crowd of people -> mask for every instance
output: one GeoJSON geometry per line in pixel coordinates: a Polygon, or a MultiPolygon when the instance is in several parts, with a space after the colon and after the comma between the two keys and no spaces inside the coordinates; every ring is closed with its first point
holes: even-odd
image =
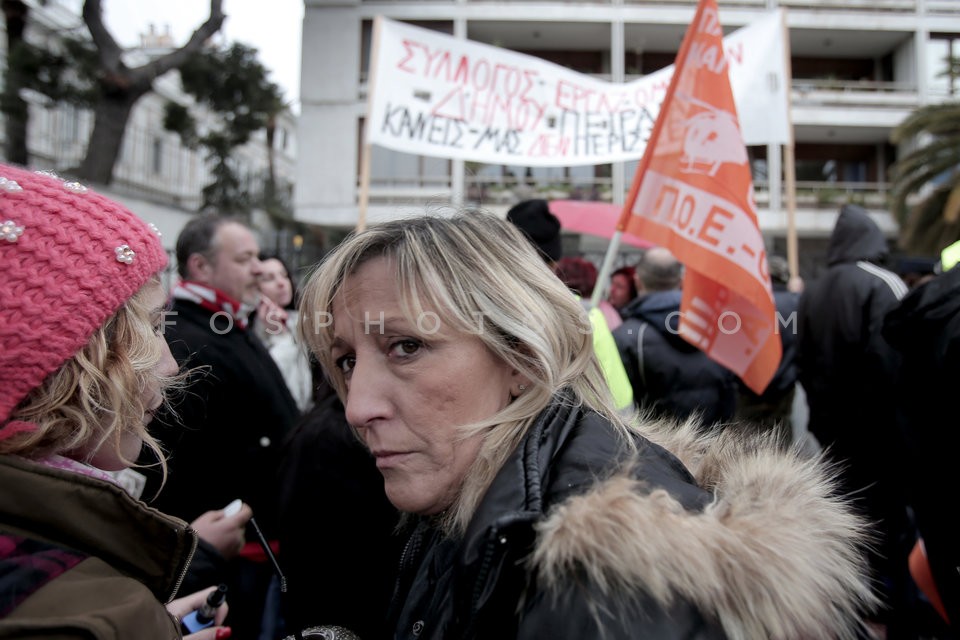
{"type": "Polygon", "coordinates": [[[777,257],[769,262],[777,311],[797,322],[780,327],[783,360],[767,390],[758,395],[677,334],[684,266],[666,247],[653,247],[611,275],[608,298],[594,309],[597,267],[582,256],[563,256],[562,228],[544,200],[521,201],[504,219],[480,211],[422,215],[377,224],[347,237],[302,281],[279,256],[262,254],[254,231],[236,218],[206,214],[189,221],[176,240],[177,283],[167,292],[159,275],[168,262],[156,230],[125,208],[72,181],[0,164],[0,587],[0,638],[163,638],[269,640],[319,638],[889,638],[950,637],[950,621],[960,618],[952,521],[941,507],[953,434],[943,434],[960,312],[958,270],[950,264],[909,293],[901,278],[882,267],[887,241],[865,211],[851,206],[840,211],[824,273],[800,288],[777,257]],[[814,454],[796,445],[792,420],[800,388],[805,392],[809,428],[823,449],[814,454]],[[194,632],[182,622],[224,589],[228,601],[212,608],[208,627],[194,632]]]}

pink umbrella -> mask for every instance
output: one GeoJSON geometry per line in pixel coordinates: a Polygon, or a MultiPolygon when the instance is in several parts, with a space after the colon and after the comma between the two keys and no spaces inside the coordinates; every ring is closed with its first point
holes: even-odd
{"type": "MultiPolygon", "coordinates": [[[[559,218],[563,230],[570,232],[576,232],[608,239],[613,238],[623,207],[611,203],[588,201],[564,200],[554,200],[549,202],[550,211],[559,218]]],[[[648,248],[656,245],[650,241],[634,235],[624,233],[621,237],[622,243],[641,248],[648,248]]]]}

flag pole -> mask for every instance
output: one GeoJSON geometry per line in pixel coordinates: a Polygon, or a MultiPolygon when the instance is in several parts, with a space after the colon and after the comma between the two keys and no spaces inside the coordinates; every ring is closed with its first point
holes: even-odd
{"type": "Polygon", "coordinates": [[[796,189],[795,148],[791,106],[792,102],[792,72],[789,30],[786,18],[786,10],[782,9],[782,22],[785,63],[785,90],[787,102],[788,141],[784,146],[784,165],[786,196],[787,235],[786,239],[787,249],[787,257],[790,275],[792,279],[799,277],[799,258],[798,240],[796,224],[796,189]]]}
{"type": "Polygon", "coordinates": [[[369,196],[369,186],[370,182],[372,146],[368,141],[367,132],[370,126],[369,119],[372,113],[373,100],[374,94],[377,62],[379,50],[382,16],[378,15],[374,19],[367,87],[367,108],[361,135],[362,145],[361,152],[360,181],[358,199],[358,215],[356,228],[358,232],[365,230],[369,196]]]}
{"type": "Polygon", "coordinates": [[[613,262],[619,247],[622,234],[632,213],[632,208],[637,196],[644,175],[652,160],[652,153],[658,138],[675,91],[679,76],[678,70],[682,68],[692,42],[690,26],[699,23],[705,4],[700,0],[683,40],[674,65],[675,71],[672,77],[664,100],[660,107],[660,111],[635,174],[619,220],[615,234],[612,238],[603,262],[591,302],[593,306],[598,305],[611,271],[613,262]]]}
{"type": "MultiPolygon", "coordinates": [[[[356,227],[356,231],[360,232],[364,230],[366,226],[366,215],[368,207],[369,195],[370,169],[370,158],[372,151],[370,144],[365,143],[362,148],[361,166],[359,192],[358,207],[358,217],[356,227]]],[[[364,135],[365,135],[367,123],[365,121],[364,126],[364,135]]]]}
{"type": "Polygon", "coordinates": [[[604,257],[594,290],[590,300],[591,307],[597,307],[600,303],[605,292],[615,257],[619,249],[621,239],[623,232],[617,229],[611,239],[604,257]]]}

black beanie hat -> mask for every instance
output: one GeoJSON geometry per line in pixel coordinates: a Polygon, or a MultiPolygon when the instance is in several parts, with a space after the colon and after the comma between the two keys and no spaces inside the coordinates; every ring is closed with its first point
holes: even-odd
{"type": "Polygon", "coordinates": [[[558,218],[549,211],[548,201],[541,199],[532,199],[519,202],[508,211],[506,219],[515,225],[530,239],[547,261],[556,262],[562,257],[561,224],[558,218]]]}

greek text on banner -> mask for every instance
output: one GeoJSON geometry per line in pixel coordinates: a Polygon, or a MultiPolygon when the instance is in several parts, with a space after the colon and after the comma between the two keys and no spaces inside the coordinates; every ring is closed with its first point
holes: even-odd
{"type": "MultiPolygon", "coordinates": [[[[541,59],[381,18],[366,141],[405,153],[523,166],[570,166],[634,160],[642,156],[673,72],[672,66],[629,83],[615,84],[580,74],[541,59]]],[[[790,139],[780,11],[775,11],[723,39],[734,94],[746,144],[785,143],[790,139]]]]}

